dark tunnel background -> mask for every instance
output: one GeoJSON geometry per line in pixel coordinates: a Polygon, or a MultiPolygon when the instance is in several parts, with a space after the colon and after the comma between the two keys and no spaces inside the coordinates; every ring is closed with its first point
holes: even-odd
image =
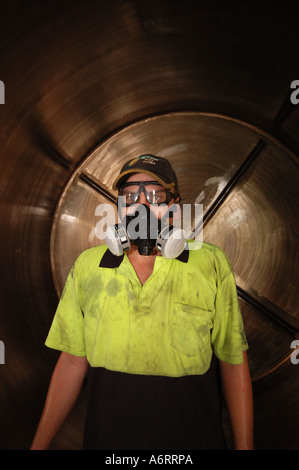
{"type": "MultiPolygon", "coordinates": [[[[299,340],[298,279],[298,202],[299,106],[291,102],[291,83],[299,78],[299,2],[233,1],[109,0],[61,1],[5,0],[1,2],[1,43],[0,78],[5,86],[5,104],[0,104],[1,280],[1,312],[0,339],[5,348],[5,363],[0,365],[0,449],[28,449],[42,410],[49,381],[58,353],[47,349],[44,344],[67,272],[78,254],[98,242],[94,229],[98,220],[94,210],[98,204],[116,200],[111,183],[125,159],[144,153],[157,153],[170,159],[179,177],[183,202],[204,204],[204,240],[222,246],[233,264],[240,302],[250,347],[249,358],[254,390],[256,449],[299,449],[299,367],[293,341],[299,340]]],[[[85,387],[78,403],[54,442],[52,449],[80,449],[84,421],[85,387]]]]}

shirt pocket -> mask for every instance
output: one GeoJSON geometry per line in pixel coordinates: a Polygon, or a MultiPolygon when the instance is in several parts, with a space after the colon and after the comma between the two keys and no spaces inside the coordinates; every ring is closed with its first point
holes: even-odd
{"type": "Polygon", "coordinates": [[[191,357],[205,354],[210,356],[212,350],[210,333],[212,325],[212,310],[206,310],[201,308],[188,305],[178,302],[174,302],[174,304],[170,319],[170,336],[171,346],[181,354],[191,357]]]}

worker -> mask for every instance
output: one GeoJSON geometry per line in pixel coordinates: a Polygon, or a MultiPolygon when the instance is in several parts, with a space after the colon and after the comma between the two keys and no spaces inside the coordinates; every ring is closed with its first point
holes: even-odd
{"type": "Polygon", "coordinates": [[[87,374],[88,380],[88,396],[83,445],[84,449],[145,450],[227,449],[221,415],[221,398],[223,393],[229,414],[235,449],[253,450],[253,410],[252,389],[247,357],[248,346],[238,300],[232,266],[224,253],[218,246],[184,239],[183,230],[176,237],[174,220],[180,212],[181,199],[176,173],[167,159],[149,154],[131,158],[121,169],[113,185],[122,201],[119,207],[119,223],[108,229],[106,243],[86,250],[76,260],[68,277],[46,341],[46,346],[62,351],[54,370],[41,419],[30,449],[47,449],[75,404],[87,374]]]}

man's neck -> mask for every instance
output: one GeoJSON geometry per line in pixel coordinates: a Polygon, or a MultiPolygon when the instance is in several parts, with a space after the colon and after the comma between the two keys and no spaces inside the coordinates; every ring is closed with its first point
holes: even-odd
{"type": "Polygon", "coordinates": [[[143,285],[152,273],[154,267],[156,256],[161,256],[161,252],[157,252],[156,247],[154,250],[152,255],[146,256],[139,254],[137,246],[131,245],[130,249],[127,253],[128,258],[132,265],[142,285],[143,285]]]}

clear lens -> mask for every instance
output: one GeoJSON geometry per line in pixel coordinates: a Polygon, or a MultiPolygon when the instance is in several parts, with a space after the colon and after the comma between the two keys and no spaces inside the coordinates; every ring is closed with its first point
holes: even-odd
{"type": "Polygon", "coordinates": [[[141,189],[137,186],[136,185],[136,189],[132,188],[121,188],[119,192],[119,195],[125,197],[125,201],[126,205],[130,205],[136,203],[139,196],[140,190],[141,189]]]}
{"type": "Polygon", "coordinates": [[[144,182],[140,182],[140,183],[124,185],[124,186],[120,188],[119,195],[125,197],[125,201],[126,205],[129,205],[137,203],[141,190],[143,191],[149,203],[154,204],[158,204],[165,203],[167,197],[166,190],[161,186],[157,184],[150,183],[144,182]]]}
{"type": "Polygon", "coordinates": [[[163,187],[159,186],[154,187],[156,188],[153,187],[149,188],[150,187],[146,187],[146,190],[150,203],[154,204],[158,204],[166,202],[166,191],[163,187]]]}

